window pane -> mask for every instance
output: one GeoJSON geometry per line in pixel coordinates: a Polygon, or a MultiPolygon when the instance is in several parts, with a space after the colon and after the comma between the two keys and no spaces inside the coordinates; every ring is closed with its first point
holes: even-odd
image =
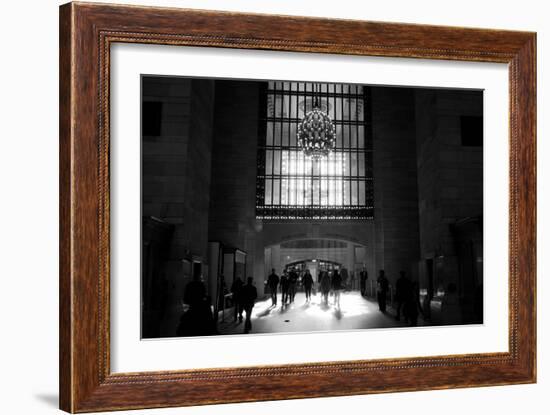
{"type": "Polygon", "coordinates": [[[357,148],[357,140],[358,142],[357,135],[357,127],[353,125],[351,125],[350,128],[350,144],[351,148],[357,148]]]}
{"type": "Polygon", "coordinates": [[[361,153],[358,153],[358,167],[359,169],[358,174],[360,177],[364,177],[365,175],[365,155],[363,152],[359,152],[361,153]]]}
{"type": "Polygon", "coordinates": [[[289,106],[290,104],[289,110],[289,114],[290,118],[298,118],[297,111],[298,97],[294,95],[293,95],[289,97],[289,106]]]}
{"type": "Polygon", "coordinates": [[[266,153],[266,175],[271,175],[273,172],[272,165],[273,167],[273,151],[269,150],[267,150],[266,153]]]}
{"type": "Polygon", "coordinates": [[[343,145],[344,149],[345,149],[349,148],[350,144],[350,132],[349,125],[344,125],[343,128],[343,145]]]}
{"type": "MultiPolygon", "coordinates": [[[[268,105],[267,112],[267,116],[270,117],[274,117],[275,115],[275,110],[274,97],[273,95],[269,95],[267,99],[268,105]]],[[[272,125],[268,123],[268,127],[270,127],[272,125]]]]}
{"type": "Polygon", "coordinates": [[[265,204],[267,205],[271,205],[272,203],[272,180],[270,179],[266,179],[265,186],[265,204]]]}
{"type": "MultiPolygon", "coordinates": [[[[364,115],[363,111],[364,107],[364,104],[362,99],[359,99],[357,102],[357,120],[362,122],[363,120],[364,122],[364,115]]],[[[362,95],[362,92],[361,93],[362,95]]]]}
{"type": "Polygon", "coordinates": [[[287,200],[288,180],[283,178],[281,181],[281,199],[280,204],[282,205],[286,205],[288,204],[287,200]]]}
{"type": "Polygon", "coordinates": [[[274,154],[274,158],[273,165],[274,163],[273,170],[273,174],[278,175],[282,172],[280,171],[281,163],[281,151],[275,151],[274,154]]]}
{"type": "Polygon", "coordinates": [[[280,203],[280,180],[275,179],[274,181],[273,179],[273,205],[279,205],[280,203]]]}
{"type": "Polygon", "coordinates": [[[362,125],[360,125],[356,128],[358,128],[358,148],[363,149],[365,148],[364,129],[364,126],[362,125]]]}
{"type": "Polygon", "coordinates": [[[344,205],[350,205],[350,182],[347,180],[346,179],[343,183],[343,201],[344,205]]]}
{"type": "Polygon", "coordinates": [[[365,183],[366,182],[362,181],[359,184],[359,205],[364,206],[366,202],[365,183]]]}
{"type": "Polygon", "coordinates": [[[351,175],[353,176],[357,176],[357,153],[352,153],[350,154],[351,160],[351,175]]]}
{"type": "Polygon", "coordinates": [[[319,205],[320,203],[320,180],[318,179],[314,179],[313,184],[313,204],[315,205],[319,205]]]}
{"type": "Polygon", "coordinates": [[[279,122],[273,124],[274,144],[276,146],[281,146],[281,126],[279,122]]]}
{"type": "Polygon", "coordinates": [[[358,191],[357,186],[358,188],[358,182],[356,181],[352,181],[352,197],[351,204],[355,206],[356,205],[358,204],[358,191]]]}
{"type": "Polygon", "coordinates": [[[296,140],[297,128],[296,124],[292,124],[294,123],[290,124],[290,133],[289,131],[290,137],[290,145],[291,147],[295,147],[297,144],[296,140]]]}

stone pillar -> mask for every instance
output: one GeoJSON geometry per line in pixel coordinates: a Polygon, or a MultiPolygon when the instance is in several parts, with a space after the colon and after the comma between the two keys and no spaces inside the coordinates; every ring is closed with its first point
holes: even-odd
{"type": "Polygon", "coordinates": [[[420,90],[415,91],[417,146],[417,169],[419,208],[420,256],[423,260],[433,258],[435,262],[434,287],[435,291],[444,291],[450,282],[459,285],[460,269],[456,249],[456,241],[451,231],[451,226],[461,219],[483,216],[483,146],[462,144],[462,117],[481,117],[483,113],[483,94],[479,91],[447,90],[420,90]]]}
{"type": "Polygon", "coordinates": [[[212,150],[212,184],[210,188],[210,198],[208,232],[209,240],[219,240],[222,244],[247,251],[246,277],[253,276],[260,292],[262,278],[261,265],[256,263],[263,255],[263,248],[259,247],[257,241],[259,232],[257,231],[255,213],[258,128],[259,83],[220,80],[215,82],[216,96],[214,111],[214,136],[212,150]]]}
{"type": "Polygon", "coordinates": [[[377,268],[386,270],[386,275],[392,284],[396,281],[401,269],[410,274],[416,263],[419,255],[418,209],[415,112],[415,100],[414,89],[383,87],[373,87],[372,92],[374,165],[374,170],[376,258],[377,268]]]}

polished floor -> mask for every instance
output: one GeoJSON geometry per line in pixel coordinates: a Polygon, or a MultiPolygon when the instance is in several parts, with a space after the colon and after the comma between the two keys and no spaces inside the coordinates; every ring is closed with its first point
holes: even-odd
{"type": "MultiPolygon", "coordinates": [[[[339,309],[334,303],[334,297],[329,296],[328,304],[324,303],[319,293],[313,296],[310,302],[306,302],[304,292],[297,293],[293,303],[281,306],[281,294],[278,295],[278,304],[273,306],[270,298],[257,302],[252,313],[252,329],[250,333],[273,333],[323,331],[399,327],[407,326],[404,322],[396,321],[393,310],[389,309],[386,313],[381,313],[375,300],[363,298],[358,291],[342,292],[339,309]]],[[[234,322],[232,309],[224,315],[224,321],[219,320],[218,329],[221,334],[241,334],[244,329],[244,323],[234,322]]]]}

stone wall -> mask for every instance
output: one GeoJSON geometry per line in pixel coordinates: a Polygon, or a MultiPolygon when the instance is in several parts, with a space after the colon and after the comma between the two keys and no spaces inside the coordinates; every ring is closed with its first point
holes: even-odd
{"type": "MultiPolygon", "coordinates": [[[[184,78],[144,77],[142,81],[144,119],[155,117],[147,103],[160,103],[160,131],[145,131],[142,140],[142,209],[143,223],[162,224],[170,229],[168,240],[162,242],[162,251],[156,255],[152,252],[154,235],[147,236],[146,229],[142,229],[143,234],[142,257],[142,299],[144,306],[142,321],[142,336],[147,337],[174,336],[181,311],[181,302],[186,284],[192,279],[192,260],[207,261],[209,192],[204,190],[210,188],[214,87],[214,82],[209,80],[193,80],[184,78]]],[[[202,271],[207,274],[206,266],[202,271]]]]}
{"type": "Polygon", "coordinates": [[[425,265],[423,261],[429,258],[435,258],[435,291],[444,292],[449,283],[458,283],[459,273],[458,259],[456,251],[456,239],[452,233],[451,226],[466,218],[482,217],[483,211],[483,146],[463,146],[461,138],[461,116],[483,116],[483,97],[481,91],[445,90],[417,90],[415,96],[416,118],[418,182],[419,200],[420,247],[421,271],[425,265]]]}
{"type": "Polygon", "coordinates": [[[214,143],[212,159],[212,185],[210,190],[209,241],[221,241],[225,245],[247,251],[247,276],[255,276],[255,263],[263,257],[263,246],[257,247],[257,235],[255,213],[256,187],[256,168],[259,115],[259,82],[228,81],[218,80],[216,84],[216,98],[214,124],[214,143]]]}
{"type": "Polygon", "coordinates": [[[168,273],[178,273],[182,270],[171,268],[181,266],[181,259],[201,258],[205,260],[207,256],[209,192],[204,190],[210,188],[210,183],[214,90],[214,82],[209,80],[194,80],[183,78],[145,77],[143,81],[143,102],[162,102],[161,135],[143,136],[142,149],[142,215],[155,217],[176,226],[168,257],[174,263],[168,265],[168,273]]]}

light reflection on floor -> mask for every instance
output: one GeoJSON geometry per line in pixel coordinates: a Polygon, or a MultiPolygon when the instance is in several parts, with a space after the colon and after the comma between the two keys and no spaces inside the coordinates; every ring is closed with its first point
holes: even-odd
{"type": "MultiPolygon", "coordinates": [[[[394,320],[392,315],[381,313],[374,301],[363,298],[357,291],[341,293],[340,308],[335,307],[333,296],[329,296],[328,305],[323,301],[319,293],[313,296],[310,302],[306,302],[305,293],[297,293],[293,303],[282,306],[280,293],[278,297],[278,304],[273,306],[270,298],[257,302],[252,313],[252,333],[270,333],[345,330],[368,328],[400,327],[404,325],[394,320]]],[[[226,321],[219,324],[219,331],[224,334],[233,334],[242,333],[244,323],[232,322],[232,316],[226,315],[226,321]]]]}

